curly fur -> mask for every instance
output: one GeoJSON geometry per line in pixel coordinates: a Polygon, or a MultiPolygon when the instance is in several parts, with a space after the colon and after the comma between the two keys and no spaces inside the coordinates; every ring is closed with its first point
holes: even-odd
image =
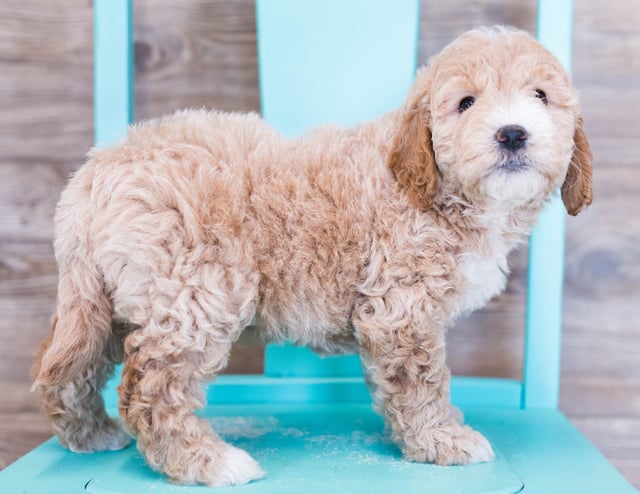
{"type": "Polygon", "coordinates": [[[75,451],[117,449],[129,443],[129,437],[105,412],[99,392],[117,361],[125,360],[120,394],[120,418],[151,466],[178,482],[220,485],[243,483],[262,476],[262,470],[246,453],[223,442],[209,425],[192,412],[205,402],[201,383],[225,368],[231,346],[254,316],[265,341],[287,339],[323,352],[359,352],[379,408],[407,459],[442,464],[463,464],[490,460],[494,455],[486,438],[456,420],[449,400],[449,372],[445,363],[445,330],[460,315],[479,307],[504,288],[508,252],[525,239],[546,199],[560,187],[569,212],[575,214],[591,202],[591,154],[582,127],[576,92],[558,62],[528,34],[505,28],[487,28],[462,35],[420,71],[405,104],[396,111],[350,129],[324,128],[292,141],[283,138],[257,116],[205,111],[184,111],[132,127],[125,142],[110,149],[94,150],[64,191],[57,210],[55,250],[60,273],[57,314],[51,336],[41,346],[34,371],[36,388],[61,442],[75,451]],[[499,127],[512,124],[522,125],[529,135],[525,148],[516,152],[504,151],[495,137],[499,127]],[[468,95],[476,98],[472,107],[460,113],[459,102],[468,95]],[[545,90],[548,105],[536,96],[536,89],[545,90]]]}

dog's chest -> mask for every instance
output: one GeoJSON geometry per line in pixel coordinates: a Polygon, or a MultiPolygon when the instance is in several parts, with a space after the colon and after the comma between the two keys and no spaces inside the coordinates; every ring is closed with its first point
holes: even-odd
{"type": "Polygon", "coordinates": [[[461,313],[467,313],[483,306],[494,296],[503,291],[506,285],[508,270],[507,259],[508,247],[500,242],[495,242],[481,250],[463,253],[459,257],[459,266],[463,281],[460,293],[461,298],[459,306],[461,313]]]}

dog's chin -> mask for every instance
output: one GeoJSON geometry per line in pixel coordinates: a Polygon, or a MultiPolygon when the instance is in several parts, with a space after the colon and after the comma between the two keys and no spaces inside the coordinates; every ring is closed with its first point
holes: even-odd
{"type": "Polygon", "coordinates": [[[535,164],[528,160],[521,158],[512,158],[496,163],[490,173],[483,178],[480,189],[488,202],[500,206],[511,208],[527,204],[532,201],[540,199],[548,188],[547,180],[536,168],[535,164]]]}

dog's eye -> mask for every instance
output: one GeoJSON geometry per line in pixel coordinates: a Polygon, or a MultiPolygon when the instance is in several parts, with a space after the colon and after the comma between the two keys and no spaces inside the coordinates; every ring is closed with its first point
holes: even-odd
{"type": "Polygon", "coordinates": [[[471,96],[467,96],[460,101],[458,109],[459,113],[461,113],[465,111],[471,107],[474,103],[475,102],[475,98],[471,96]]]}
{"type": "Polygon", "coordinates": [[[536,97],[539,99],[546,105],[548,104],[548,102],[546,94],[543,90],[539,89],[535,89],[536,97]]]}

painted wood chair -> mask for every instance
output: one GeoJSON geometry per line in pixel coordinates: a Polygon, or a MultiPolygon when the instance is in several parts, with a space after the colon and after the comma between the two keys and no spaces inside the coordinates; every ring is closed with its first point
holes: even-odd
{"type": "MultiPolygon", "coordinates": [[[[484,433],[494,445],[497,456],[494,462],[463,467],[442,467],[405,462],[397,449],[384,440],[382,419],[373,412],[357,357],[317,357],[307,350],[288,346],[268,346],[263,376],[222,376],[208,390],[208,405],[202,412],[225,439],[249,451],[268,473],[265,479],[229,490],[235,493],[363,492],[514,493],[628,493],[637,492],[569,422],[557,408],[558,403],[563,265],[564,210],[560,201],[553,202],[542,217],[530,243],[524,373],[522,381],[455,376],[452,382],[452,400],[464,410],[466,421],[484,433]]],[[[412,82],[416,63],[419,1],[415,0],[382,1],[354,0],[256,0],[261,99],[264,117],[286,134],[293,135],[309,127],[329,121],[350,124],[376,116],[400,104],[412,82]]],[[[0,473],[0,491],[8,493],[38,493],[211,492],[204,486],[181,487],[169,484],[164,477],[151,471],[133,446],[122,451],[82,455],[67,452],[54,437],[0,473]]],[[[131,0],[95,0],[95,135],[97,144],[106,144],[122,137],[132,115],[131,0]]],[[[538,0],[538,36],[568,68],[570,63],[572,10],[571,0],[538,0]]],[[[117,405],[113,381],[105,392],[105,403],[115,412],[117,405]]]]}

